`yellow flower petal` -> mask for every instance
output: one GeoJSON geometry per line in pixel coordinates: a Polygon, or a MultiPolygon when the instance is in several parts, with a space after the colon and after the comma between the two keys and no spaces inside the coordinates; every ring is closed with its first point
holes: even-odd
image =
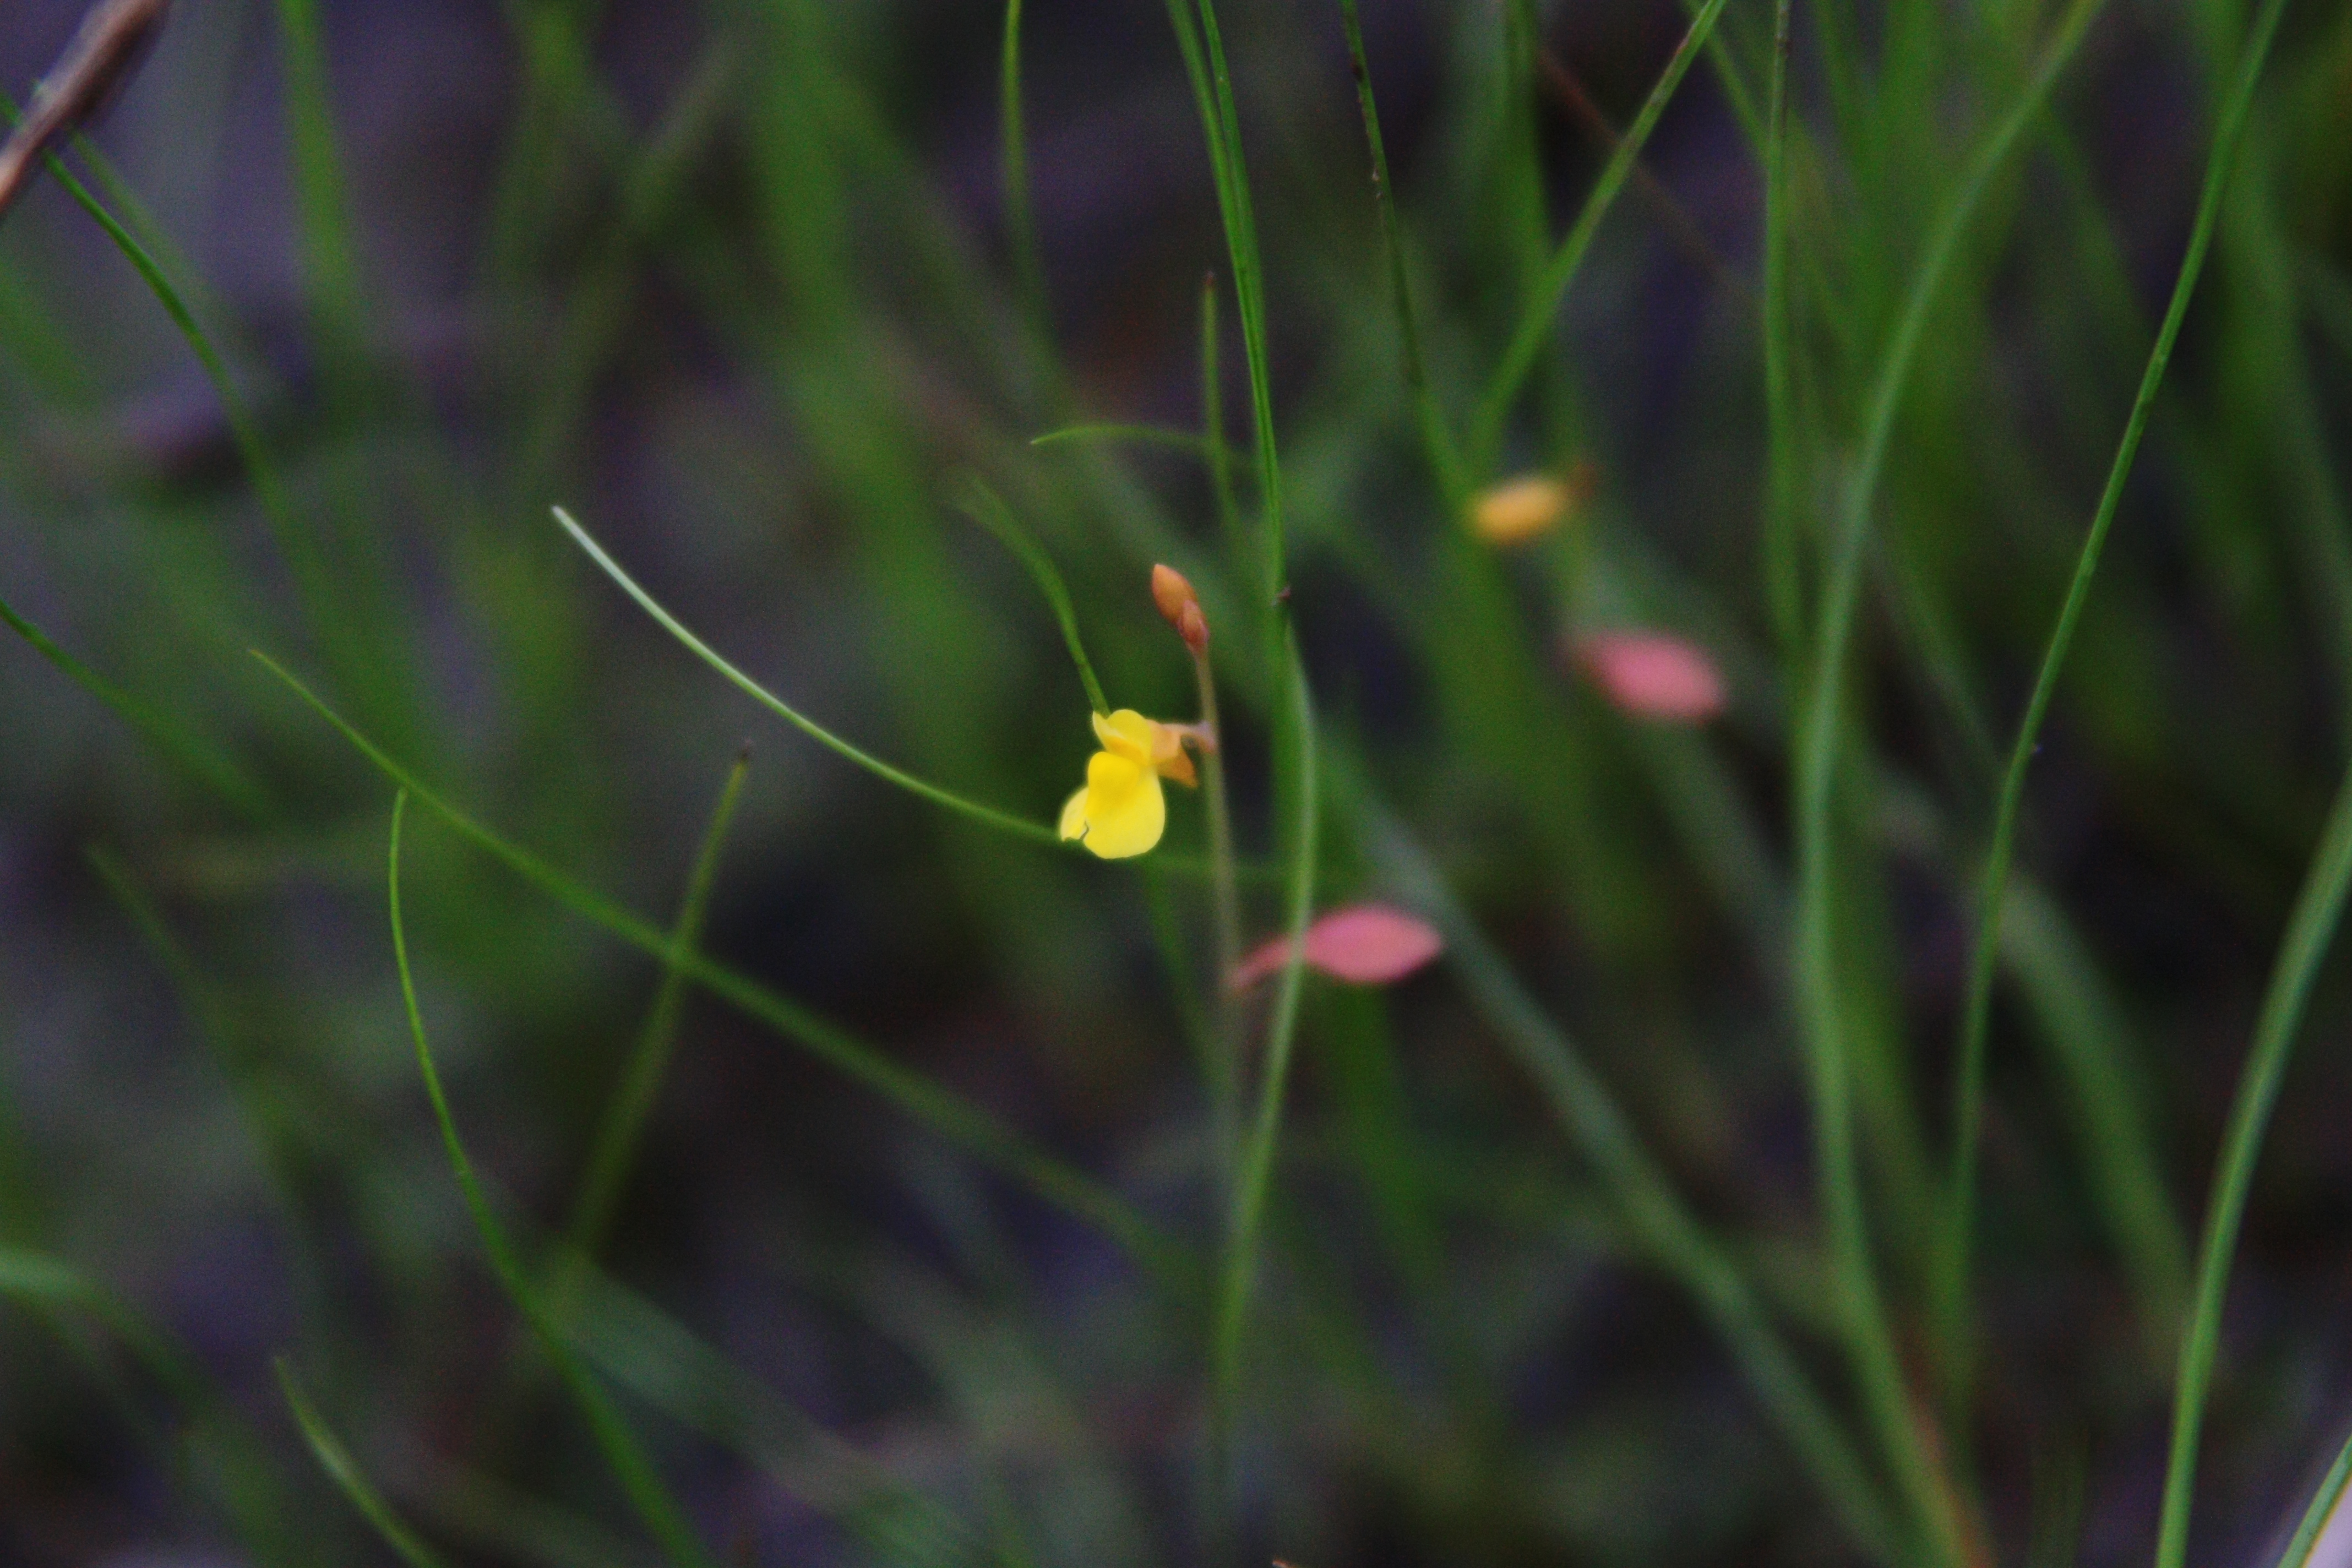
{"type": "Polygon", "coordinates": [[[1150,765],[1153,760],[1156,733],[1161,727],[1134,710],[1119,710],[1108,716],[1095,715],[1092,721],[1095,731],[1105,751],[1126,758],[1139,764],[1150,765]]]}
{"type": "Polygon", "coordinates": [[[1165,803],[1158,774],[1142,763],[1107,750],[1089,759],[1087,786],[1066,806],[1061,826],[1064,837],[1081,837],[1087,849],[1106,859],[1126,858],[1146,853],[1160,841],[1165,827],[1165,803]]]}

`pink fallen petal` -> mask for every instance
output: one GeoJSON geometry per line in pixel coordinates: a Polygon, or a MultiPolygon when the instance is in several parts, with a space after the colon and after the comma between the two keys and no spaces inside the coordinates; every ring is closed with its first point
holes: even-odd
{"type": "MultiPolygon", "coordinates": [[[[1360,984],[1384,984],[1399,980],[1433,960],[1443,950],[1443,939],[1426,921],[1382,904],[1361,904],[1332,911],[1313,921],[1305,935],[1305,964],[1340,981],[1360,984]]],[[[1237,966],[1229,983],[1235,992],[1246,990],[1286,968],[1291,952],[1288,938],[1276,938],[1255,950],[1237,966]]]]}
{"type": "Polygon", "coordinates": [[[1589,633],[1572,645],[1575,660],[1612,704],[1633,715],[1685,723],[1702,722],[1722,712],[1727,700],[1723,680],[1713,660],[1696,647],[1671,636],[1640,632],[1589,633]]]}

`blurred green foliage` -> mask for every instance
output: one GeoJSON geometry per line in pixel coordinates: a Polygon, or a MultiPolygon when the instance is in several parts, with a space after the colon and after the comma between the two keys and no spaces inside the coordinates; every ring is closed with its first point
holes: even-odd
{"type": "Polygon", "coordinates": [[[971,5],[720,0],[695,10],[515,0],[468,46],[436,15],[252,1],[184,7],[98,146],[75,145],[0,236],[0,1560],[124,1561],[965,1563],[2070,1562],[2305,1559],[2346,1470],[2352,997],[2326,960],[2352,863],[2352,541],[2342,478],[2352,366],[2352,11],[2336,4],[1536,0],[971,5]],[[1213,637],[1240,857],[1229,901],[1206,812],[1179,791],[1162,849],[1113,867],[1051,840],[1092,744],[1088,700],[1189,719],[1193,672],[1146,591],[1163,561],[1197,584],[1213,637]],[[1219,979],[1241,947],[1364,897],[1399,903],[1444,935],[1445,963],[1384,991],[1290,973],[1241,1001],[1219,979]],[[1612,704],[1573,652],[1591,633],[1638,626],[1702,648],[1729,691],[1719,719],[1674,725],[1612,704]],[[1592,479],[1559,529],[1505,552],[1465,526],[1482,488],[1528,472],[1592,479]],[[445,126],[423,153],[372,119],[399,45],[446,114],[490,92],[488,151],[445,126]]]}

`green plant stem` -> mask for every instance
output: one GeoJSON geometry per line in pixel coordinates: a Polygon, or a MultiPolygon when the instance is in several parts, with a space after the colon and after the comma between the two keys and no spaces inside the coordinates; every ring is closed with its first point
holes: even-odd
{"type": "Polygon", "coordinates": [[[1797,471],[1790,345],[1790,305],[1788,282],[1789,191],[1787,170],[1788,87],[1793,0],[1777,0],[1768,113],[1763,145],[1763,206],[1761,336],[1766,401],[1769,484],[1763,533],[1764,579],[1772,624],[1785,657],[1800,647],[1803,625],[1803,592],[1797,524],[1797,471]]]}
{"type": "Polygon", "coordinates": [[[2308,1568],[2319,1539],[2346,1498],[2347,1482],[2352,1482],[2352,1439],[2347,1439],[2337,1454],[2309,1502],[2290,1542],[2278,1559],[2279,1568],[2308,1568]]]}
{"type": "Polygon", "coordinates": [[[1364,45],[1357,0],[1341,0],[1341,16],[1367,143],[1372,164],[1372,181],[1389,273],[1392,304],[1397,318],[1402,370],[1412,398],[1426,458],[1450,515],[1458,517],[1470,500],[1471,486],[1454,437],[1430,385],[1412,289],[1402,223],[1364,45]]]}
{"type": "Polygon", "coordinates": [[[1293,826],[1286,907],[1289,955],[1278,981],[1259,1079],[1255,1114],[1233,1196],[1227,1253],[1219,1291],[1213,1354],[1214,1427],[1212,1445],[1221,1488],[1225,1482],[1238,1407],[1243,1346],[1249,1301],[1256,1273],[1258,1246],[1282,1125],[1305,974],[1303,937],[1313,906],[1319,821],[1315,721],[1306,675],[1293,648],[1287,672],[1297,761],[1297,819],[1293,826]]]}
{"type": "Polygon", "coordinates": [[[52,153],[45,157],[51,176],[101,229],[142,279],[196,357],[218,399],[233,441],[245,466],[278,552],[291,575],[307,627],[342,674],[352,657],[334,629],[341,622],[331,613],[336,597],[313,539],[305,528],[260,436],[258,424],[230,374],[226,362],[186,300],[161,265],[121,221],[52,153]]]}
{"type": "Polygon", "coordinates": [[[1050,309],[1034,215],[1028,163],[1022,73],[1022,33],[1024,0],[1006,0],[1000,70],[1000,112],[1002,200],[1015,280],[1032,326],[1044,341],[1050,326],[1050,309]]]}
{"type": "Polygon", "coordinates": [[[2217,1355],[2229,1274],[2259,1152],[2317,973],[2336,932],[2352,878],[2352,771],[2347,772],[2287,926],[2265,994],[2219,1157],[2200,1247],[2191,1314],[2181,1345],[2156,1568],[2181,1568],[2185,1563],[2201,1421],[2217,1355]]]}
{"type": "Polygon", "coordinates": [[[717,1568],[714,1561],[696,1539],[683,1513],[608,1396],[577,1359],[559,1325],[546,1309],[481,1187],[454,1121],[425,1029],[405,937],[400,887],[401,845],[408,791],[396,794],[390,828],[387,873],[390,922],[403,1002],[421,1074],[454,1175],[495,1274],[581,1408],[597,1446],[642,1523],[677,1568],[717,1568]]]}
{"type": "Polygon", "coordinates": [[[1725,0],[1705,0],[1654,87],[1606,164],[1571,228],[1537,279],[1506,353],[1490,379],[1473,420],[1467,445],[1467,462],[1473,475],[1490,472],[1499,457],[1502,436],[1513,404],[1552,331],[1558,311],[1602,221],[1630,175],[1646,142],[1722,13],[1725,0]]]}
{"type": "Polygon", "coordinates": [[[444,1568],[444,1562],[391,1508],[312,1405],[288,1359],[281,1356],[274,1362],[274,1370],[289,1411],[322,1469],[389,1547],[410,1568],[444,1568]]]}
{"type": "Polygon", "coordinates": [[[1881,1562],[1899,1561],[1905,1534],[1838,1416],[1819,1394],[1728,1252],[1697,1224],[1604,1083],[1516,978],[1447,886],[1429,856],[1343,758],[1334,771],[1358,835],[1396,892],[1436,924],[1470,1003],[1536,1085],[1570,1141],[1596,1174],[1636,1248],[1688,1290],[1726,1345],[1756,1395],[1859,1547],[1881,1562]]]}
{"type": "Polygon", "coordinates": [[[1934,1303],[1956,1398],[1965,1386],[1966,1354],[1959,1340],[1966,1316],[1993,972],[2025,778],[2159,388],[2210,246],[2228,179],[2284,0],[2267,0],[2250,34],[2239,71],[2221,113],[2194,223],[2170,298],[2005,768],[1982,878],[1958,1050],[1955,1135],[1948,1205],[1935,1281],[1934,1303]]]}
{"type": "Polygon", "coordinates": [[[863,1083],[932,1131],[1027,1186],[1035,1194],[1099,1229],[1164,1280],[1188,1286],[1196,1274],[1191,1258],[1117,1194],[1083,1173],[1034,1149],[989,1114],[808,1010],[691,949],[681,949],[664,932],[476,822],[451,805],[275,662],[257,653],[254,656],[392,782],[440,816],[453,829],[574,915],[663,963],[673,963],[711,994],[791,1039],[833,1068],[863,1083]]]}
{"type": "Polygon", "coordinates": [[[1849,1353],[1880,1442],[1940,1561],[1957,1564],[1966,1554],[1956,1503],[1922,1437],[1920,1421],[1895,1352],[1892,1328],[1873,1263],[1851,1119],[1849,1048],[1837,971],[1832,880],[1832,803],[1840,748],[1845,670],[1876,494],[1903,395],[1929,314],[1983,194],[2045,99],[2103,0],[2074,0],[2029,86],[1977,153],[1926,246],[1876,379],[1820,616],[1806,720],[1796,736],[1794,835],[1798,855],[1797,1002],[1806,1044],[1814,1107],[1816,1172],[1838,1278],[1849,1353]]]}
{"type": "Polygon", "coordinates": [[[1069,593],[1051,556],[1022,524],[1000,496],[976,475],[969,480],[962,504],[967,513],[987,529],[1023,563],[1053,611],[1094,712],[1106,717],[1111,710],[1093,666],[1085,650],[1069,593]]]}
{"type": "MultiPolygon", "coordinates": [[[[568,1288],[559,1294],[558,1306],[569,1305],[573,1279],[602,1250],[617,1202],[674,1053],[689,977],[674,958],[666,963],[654,1002],[619,1086],[602,1118],[565,1235],[568,1288]]],[[[670,938],[675,953],[693,952],[699,944],[725,844],[749,772],[751,755],[747,745],[733,762],[703,837],[670,938]]]]}
{"type": "Polygon", "coordinates": [[[1238,115],[1213,0],[1197,0],[1189,14],[1184,0],[1167,0],[1208,146],[1230,259],[1252,399],[1262,528],[1263,610],[1277,613],[1286,569],[1283,502],[1265,333],[1262,273],[1252,201],[1240,145],[1238,115]]]}
{"type": "Polygon", "coordinates": [[[1241,571],[1246,563],[1247,541],[1235,499],[1226,433],[1222,371],[1217,283],[1213,271],[1204,275],[1200,306],[1202,445],[1228,558],[1227,570],[1241,571]]]}
{"type": "Polygon", "coordinates": [[[56,642],[6,602],[0,599],[0,619],[42,658],[127,724],[162,755],[251,823],[267,821],[271,808],[268,795],[240,764],[182,724],[176,718],[95,670],[56,642]]]}
{"type": "Polygon", "coordinates": [[[1209,1054],[1212,1163],[1220,1185],[1231,1194],[1238,1135],[1240,1066],[1244,1048],[1244,1008],[1231,984],[1242,956],[1242,917],[1235,868],[1235,853],[1224,760],[1224,745],[1213,672],[1207,648],[1192,650],[1201,721],[1214,742],[1201,759],[1203,794],[1209,829],[1216,964],[1213,978],[1217,1020],[1215,1041],[1209,1054]]]}

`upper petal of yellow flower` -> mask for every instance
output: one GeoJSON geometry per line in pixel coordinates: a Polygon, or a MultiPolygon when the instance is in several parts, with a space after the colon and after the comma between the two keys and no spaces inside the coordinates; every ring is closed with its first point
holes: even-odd
{"type": "Polygon", "coordinates": [[[1165,803],[1158,774],[1144,763],[1106,749],[1089,760],[1087,785],[1066,802],[1060,823],[1061,837],[1080,838],[1090,851],[1106,859],[1137,857],[1156,846],[1165,830],[1165,803]]]}
{"type": "Polygon", "coordinates": [[[1108,716],[1097,714],[1092,717],[1093,729],[1105,751],[1126,758],[1139,764],[1150,765],[1153,759],[1157,731],[1161,728],[1135,710],[1118,710],[1108,716]]]}
{"type": "Polygon", "coordinates": [[[1183,731],[1181,727],[1159,723],[1132,710],[1120,710],[1108,716],[1095,715],[1091,722],[1105,751],[1154,770],[1163,777],[1173,778],[1190,786],[1197,784],[1197,773],[1183,744],[1183,731]]]}

